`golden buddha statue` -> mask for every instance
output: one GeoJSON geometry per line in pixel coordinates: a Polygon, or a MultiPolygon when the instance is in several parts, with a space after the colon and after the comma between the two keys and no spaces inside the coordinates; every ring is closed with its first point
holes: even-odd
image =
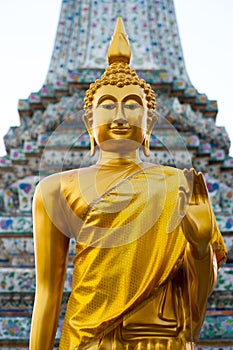
{"type": "Polygon", "coordinates": [[[85,122],[90,136],[92,156],[97,145],[100,151],[98,162],[90,167],[72,170],[48,176],[39,183],[35,192],[33,212],[36,267],[36,292],[31,331],[30,350],[52,350],[56,331],[66,271],[67,257],[70,237],[76,237],[76,253],[71,294],[68,303],[59,346],[60,350],[90,349],[95,350],[137,350],[146,349],[175,350],[194,349],[204,318],[208,296],[212,290],[217,276],[217,268],[226,258],[225,247],[209,202],[206,186],[201,173],[148,163],[140,160],[139,151],[140,145],[148,156],[150,134],[156,120],[154,116],[156,104],[155,95],[151,87],[138,77],[134,69],[129,67],[131,53],[121,18],[119,18],[108,53],[109,65],[102,77],[89,87],[85,100],[85,122]]]}

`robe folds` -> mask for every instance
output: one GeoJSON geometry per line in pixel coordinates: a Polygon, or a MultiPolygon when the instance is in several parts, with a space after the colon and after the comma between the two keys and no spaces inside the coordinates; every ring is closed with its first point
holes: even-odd
{"type": "MultiPolygon", "coordinates": [[[[178,212],[180,186],[189,187],[182,171],[174,168],[148,164],[141,169],[137,169],[133,166],[112,186],[103,193],[98,195],[90,204],[85,201],[85,189],[80,191],[80,185],[77,180],[77,174],[73,171],[65,173],[61,186],[61,192],[66,219],[70,234],[76,237],[76,256],[74,260],[74,267],[72,289],[65,317],[60,343],[59,350],[90,349],[96,349],[95,344],[112,332],[126,319],[149,303],[164,290],[163,297],[165,299],[167,288],[172,288],[172,280],[182,266],[187,244],[185,237],[182,231],[181,219],[178,212]]],[[[223,241],[213,216],[214,224],[212,247],[219,265],[224,260],[226,255],[223,241]]],[[[176,320],[173,337],[184,330],[179,324],[180,320],[176,320]]],[[[169,327],[170,321],[172,330],[172,321],[167,320],[164,333],[169,327]]],[[[177,348],[182,348],[178,343],[177,348]]]]}

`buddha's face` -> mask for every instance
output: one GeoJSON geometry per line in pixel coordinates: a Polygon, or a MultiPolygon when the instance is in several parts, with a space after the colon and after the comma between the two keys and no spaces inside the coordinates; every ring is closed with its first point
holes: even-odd
{"type": "Polygon", "coordinates": [[[112,85],[105,85],[98,89],[94,96],[93,105],[93,122],[91,128],[96,142],[103,151],[126,152],[132,151],[140,147],[145,137],[147,130],[147,111],[145,94],[143,89],[137,85],[128,85],[120,88],[112,85]]]}

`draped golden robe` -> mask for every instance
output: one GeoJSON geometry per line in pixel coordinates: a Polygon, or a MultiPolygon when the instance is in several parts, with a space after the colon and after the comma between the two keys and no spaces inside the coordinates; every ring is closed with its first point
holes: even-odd
{"type": "MultiPolygon", "coordinates": [[[[182,171],[169,167],[147,165],[140,169],[134,166],[127,168],[122,178],[105,192],[97,197],[89,205],[85,200],[85,188],[81,190],[81,182],[76,171],[67,172],[62,176],[61,191],[63,206],[70,235],[75,235],[77,243],[73,277],[72,290],[66,312],[60,343],[59,350],[96,349],[192,349],[192,342],[197,337],[204,318],[203,307],[214,284],[214,255],[220,264],[225,258],[224,244],[215,222],[211,253],[203,260],[195,260],[189,252],[187,242],[183,234],[178,212],[178,195],[181,184],[187,188],[186,180],[182,171]],[[202,278],[197,272],[202,270],[202,278]]],[[[112,174],[112,169],[107,169],[103,181],[112,174]]]]}

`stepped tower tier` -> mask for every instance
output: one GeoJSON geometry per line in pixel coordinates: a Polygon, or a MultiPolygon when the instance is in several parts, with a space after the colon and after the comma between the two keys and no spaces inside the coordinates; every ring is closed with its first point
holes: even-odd
{"type": "Polygon", "coordinates": [[[186,83],[190,83],[185,67],[176,19],[174,5],[172,0],[136,0],[132,1],[120,0],[111,1],[105,0],[101,1],[97,0],[75,1],[63,0],[55,44],[46,81],[48,83],[54,83],[57,79],[67,77],[69,73],[78,69],[102,69],[107,65],[106,58],[107,48],[118,16],[122,16],[132,51],[132,57],[131,64],[135,69],[156,70],[164,70],[174,77],[183,79],[186,83]]]}

